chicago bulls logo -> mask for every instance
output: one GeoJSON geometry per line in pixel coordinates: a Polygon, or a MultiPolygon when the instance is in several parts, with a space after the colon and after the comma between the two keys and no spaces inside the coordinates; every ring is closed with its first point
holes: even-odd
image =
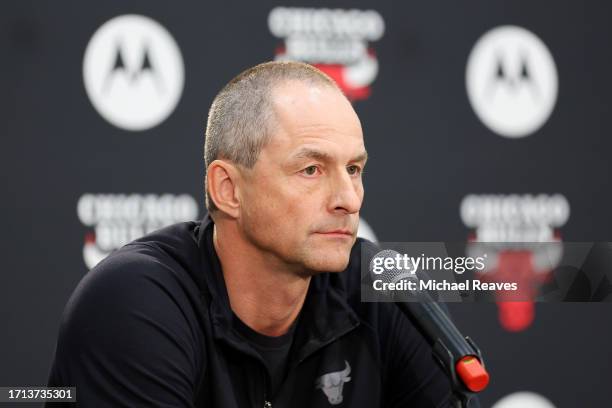
{"type": "Polygon", "coordinates": [[[335,405],[340,404],[343,400],[343,395],[342,395],[344,383],[348,382],[352,379],[349,377],[351,370],[349,363],[345,359],[345,369],[341,371],[333,372],[323,375],[316,380],[316,388],[321,389],[327,397],[330,404],[335,405]]]}

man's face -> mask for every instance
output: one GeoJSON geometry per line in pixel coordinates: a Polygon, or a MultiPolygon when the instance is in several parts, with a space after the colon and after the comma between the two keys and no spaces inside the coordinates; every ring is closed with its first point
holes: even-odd
{"type": "Polygon", "coordinates": [[[241,213],[238,221],[246,239],[265,254],[272,262],[288,266],[300,274],[310,274],[318,272],[340,272],[348,265],[350,250],[356,239],[360,209],[364,194],[361,173],[367,159],[360,122],[350,103],[336,89],[319,86],[313,86],[300,82],[289,82],[275,89],[273,99],[276,126],[270,141],[262,150],[253,169],[245,171],[240,193],[241,213]]]}

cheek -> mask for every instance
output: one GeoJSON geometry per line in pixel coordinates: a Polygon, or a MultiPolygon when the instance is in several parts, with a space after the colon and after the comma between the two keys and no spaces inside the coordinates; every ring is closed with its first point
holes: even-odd
{"type": "Polygon", "coordinates": [[[364,193],[364,189],[362,181],[360,180],[356,186],[355,188],[356,192],[359,197],[361,201],[363,201],[364,193]]]}
{"type": "Polygon", "coordinates": [[[303,186],[295,189],[290,194],[285,197],[285,204],[282,210],[283,214],[282,217],[286,219],[287,224],[292,224],[296,232],[311,232],[311,229],[321,221],[322,216],[325,211],[325,197],[320,186],[303,186]]]}
{"type": "Polygon", "coordinates": [[[278,197],[277,204],[274,209],[275,215],[278,222],[278,228],[286,234],[288,239],[295,239],[302,233],[310,229],[308,225],[313,221],[316,210],[316,202],[311,195],[305,194],[292,194],[283,195],[278,197]]]}
{"type": "Polygon", "coordinates": [[[308,200],[309,195],[301,191],[297,191],[289,186],[275,185],[262,178],[261,182],[251,188],[246,195],[243,203],[245,215],[245,227],[261,240],[275,246],[284,246],[299,237],[299,231],[303,230],[307,224],[312,218],[310,213],[312,206],[308,200]]]}

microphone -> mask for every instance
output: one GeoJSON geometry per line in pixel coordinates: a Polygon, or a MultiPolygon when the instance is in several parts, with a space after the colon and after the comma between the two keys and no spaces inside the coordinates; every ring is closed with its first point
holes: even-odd
{"type": "MultiPolygon", "coordinates": [[[[489,376],[484,367],[484,362],[480,351],[472,339],[463,336],[438,303],[435,302],[427,292],[418,290],[409,291],[405,294],[411,297],[411,301],[396,301],[397,293],[392,293],[392,298],[401,311],[409,318],[433,348],[434,355],[450,378],[455,393],[459,395],[461,406],[466,406],[473,394],[484,390],[489,382],[489,376]]],[[[374,255],[370,263],[370,276],[388,283],[396,283],[402,280],[415,280],[418,284],[419,274],[423,278],[428,278],[424,271],[415,271],[414,265],[406,265],[400,270],[396,264],[382,272],[375,273],[373,269],[375,258],[401,258],[400,254],[393,250],[383,250],[374,255]]]]}

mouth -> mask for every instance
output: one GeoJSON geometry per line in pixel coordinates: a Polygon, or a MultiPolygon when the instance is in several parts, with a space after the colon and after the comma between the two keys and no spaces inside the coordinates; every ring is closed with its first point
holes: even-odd
{"type": "Polygon", "coordinates": [[[343,229],[338,229],[336,230],[317,232],[317,234],[328,237],[333,238],[351,238],[355,235],[354,234],[351,230],[343,229]]]}

